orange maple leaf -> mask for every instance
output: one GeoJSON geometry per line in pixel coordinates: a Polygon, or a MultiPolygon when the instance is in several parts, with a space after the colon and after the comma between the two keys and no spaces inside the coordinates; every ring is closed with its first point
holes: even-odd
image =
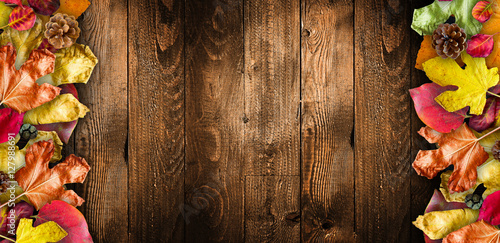
{"type": "Polygon", "coordinates": [[[491,132],[478,139],[465,123],[457,129],[449,133],[444,134],[438,132],[427,126],[420,129],[419,134],[431,143],[437,143],[440,149],[432,150],[420,150],[413,164],[413,167],[419,175],[424,176],[430,179],[434,177],[441,171],[454,164],[454,171],[450,177],[448,186],[450,191],[459,192],[465,191],[471,188],[475,185],[477,177],[477,167],[484,163],[488,159],[489,155],[479,143],[482,138],[488,136],[491,132]]]}
{"type": "Polygon", "coordinates": [[[467,242],[476,243],[500,243],[500,230],[484,221],[478,221],[449,234],[443,239],[443,243],[467,242]]]}
{"type": "Polygon", "coordinates": [[[15,68],[16,52],[14,47],[10,44],[0,48],[0,105],[4,104],[16,111],[20,113],[28,111],[54,99],[60,92],[60,88],[48,84],[38,85],[36,82],[37,79],[53,72],[55,63],[55,55],[46,50],[34,50],[31,54],[29,58],[22,66],[19,71],[15,68]]]}
{"type": "Polygon", "coordinates": [[[52,141],[40,141],[30,146],[27,151],[26,156],[26,166],[20,169],[15,175],[16,180],[25,192],[21,194],[16,198],[21,198],[24,194],[30,201],[37,210],[54,200],[62,200],[74,206],[79,206],[85,201],[72,190],[66,190],[62,185],[70,183],[83,183],[90,168],[85,160],[74,155],[70,155],[64,162],[60,163],[53,168],[49,170],[49,162],[54,153],[54,146],[52,141]]]}

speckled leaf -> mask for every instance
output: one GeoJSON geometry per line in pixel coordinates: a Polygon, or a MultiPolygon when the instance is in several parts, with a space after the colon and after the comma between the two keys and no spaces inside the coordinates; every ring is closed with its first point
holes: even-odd
{"type": "Polygon", "coordinates": [[[9,22],[9,26],[14,29],[21,31],[31,29],[34,25],[36,20],[36,16],[35,13],[32,8],[25,6],[22,5],[15,7],[10,15],[9,22]]]}
{"type": "Polygon", "coordinates": [[[477,34],[472,37],[468,42],[467,53],[473,57],[483,57],[483,58],[488,56],[492,53],[493,49],[494,43],[493,35],[477,34]]]}
{"type": "Polygon", "coordinates": [[[38,13],[42,15],[49,16],[59,9],[60,5],[60,1],[58,0],[28,0],[29,5],[38,13]]]}
{"type": "Polygon", "coordinates": [[[492,3],[488,1],[479,1],[475,6],[472,11],[472,14],[475,19],[482,23],[484,23],[489,20],[491,16],[493,13],[492,7],[492,3]]]}

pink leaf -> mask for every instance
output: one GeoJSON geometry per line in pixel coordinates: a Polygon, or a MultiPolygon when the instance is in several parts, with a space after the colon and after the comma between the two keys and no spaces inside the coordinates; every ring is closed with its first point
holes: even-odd
{"type": "Polygon", "coordinates": [[[493,125],[500,111],[500,101],[495,97],[491,97],[487,99],[482,115],[472,115],[471,119],[469,121],[469,127],[479,132],[481,132],[487,129],[493,125]]]}
{"type": "MultiPolygon", "coordinates": [[[[467,206],[465,203],[451,202],[447,202],[446,200],[440,191],[436,190],[435,190],[433,195],[427,207],[426,208],[425,213],[427,213],[435,211],[444,211],[456,209],[460,209],[467,208],[467,206]]],[[[428,236],[424,234],[425,240],[426,243],[439,243],[443,240],[431,240],[428,236]]]]}
{"type": "Polygon", "coordinates": [[[13,136],[17,135],[19,131],[19,130],[23,123],[24,113],[20,114],[9,108],[3,108],[5,109],[0,109],[0,143],[3,143],[8,141],[9,133],[14,134],[13,136]]]}
{"type": "Polygon", "coordinates": [[[9,26],[19,31],[22,31],[30,29],[34,26],[36,20],[36,16],[35,13],[32,8],[25,6],[20,5],[16,7],[15,7],[11,13],[9,19],[9,26]]]}
{"type": "Polygon", "coordinates": [[[467,107],[455,112],[448,112],[440,105],[435,100],[435,98],[445,91],[456,90],[457,88],[453,86],[449,86],[443,87],[434,83],[428,83],[410,90],[410,94],[414,102],[416,111],[420,119],[427,125],[433,129],[441,133],[448,133],[461,126],[464,121],[468,109],[467,107]]]}
{"type": "Polygon", "coordinates": [[[492,53],[494,44],[493,35],[478,34],[473,36],[472,36],[470,40],[468,42],[467,53],[473,57],[481,57],[483,58],[488,56],[492,53]]]}
{"type": "Polygon", "coordinates": [[[58,0],[28,0],[29,5],[38,13],[42,15],[49,16],[51,15],[59,9],[60,5],[60,1],[58,0]]]}
{"type": "MultiPolygon", "coordinates": [[[[56,123],[48,124],[36,125],[37,130],[44,131],[55,131],[58,135],[61,140],[65,143],[68,143],[71,136],[76,126],[78,121],[76,120],[74,121],[63,123],[56,123]]],[[[60,94],[66,94],[68,93],[73,94],[74,97],[78,99],[78,94],[76,89],[74,85],[72,84],[68,84],[59,86],[61,90],[60,94]]]]}
{"type": "Polygon", "coordinates": [[[489,20],[491,16],[493,13],[492,7],[492,3],[488,1],[478,1],[472,11],[472,16],[477,20],[482,23],[484,23],[489,20]]]}
{"type": "Polygon", "coordinates": [[[493,192],[495,193],[489,195],[484,201],[480,210],[479,214],[478,221],[484,220],[492,225],[500,225],[500,191],[493,192]]]}
{"type": "Polygon", "coordinates": [[[34,224],[35,227],[46,222],[51,221],[55,222],[65,230],[69,234],[60,241],[58,242],[62,243],[84,243],[93,242],[92,238],[88,230],[88,226],[86,221],[83,215],[79,210],[67,203],[63,201],[55,200],[49,204],[45,204],[40,210],[36,220],[34,224]]]}

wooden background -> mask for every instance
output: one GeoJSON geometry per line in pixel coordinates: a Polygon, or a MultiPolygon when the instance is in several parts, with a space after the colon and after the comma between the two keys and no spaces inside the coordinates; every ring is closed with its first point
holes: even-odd
{"type": "Polygon", "coordinates": [[[78,85],[81,101],[92,110],[80,123],[65,152],[85,157],[92,167],[86,183],[74,187],[88,201],[81,207],[95,242],[423,242],[422,233],[410,223],[423,212],[437,183],[418,176],[410,166],[418,150],[430,146],[415,133],[422,125],[415,113],[408,90],[428,81],[424,74],[413,67],[422,38],[410,29],[413,9],[425,6],[432,1],[385,0],[93,0],[91,6],[80,19],[83,35],[79,42],[89,45],[100,60],[88,85],[78,85]]]}

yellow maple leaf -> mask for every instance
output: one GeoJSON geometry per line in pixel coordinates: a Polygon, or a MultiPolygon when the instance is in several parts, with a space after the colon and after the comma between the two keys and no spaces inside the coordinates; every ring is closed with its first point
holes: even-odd
{"type": "Polygon", "coordinates": [[[57,222],[51,221],[47,222],[35,227],[32,226],[33,222],[33,219],[28,219],[22,218],[17,229],[16,234],[16,243],[38,243],[57,242],[61,240],[69,234],[56,223],[57,222]]]}
{"type": "Polygon", "coordinates": [[[489,88],[498,84],[499,81],[498,68],[487,69],[484,58],[473,58],[467,54],[462,53],[462,59],[467,66],[463,70],[454,60],[449,58],[445,59],[438,57],[429,60],[423,63],[424,70],[429,78],[436,83],[442,86],[450,86],[448,85],[458,86],[458,90],[452,91],[446,91],[434,99],[449,112],[454,112],[463,108],[469,105],[471,114],[481,115],[486,103],[486,94],[489,88]]]}
{"type": "Polygon", "coordinates": [[[71,15],[77,18],[89,7],[90,3],[88,0],[61,0],[60,2],[60,6],[56,13],[61,13],[71,15]]]}

